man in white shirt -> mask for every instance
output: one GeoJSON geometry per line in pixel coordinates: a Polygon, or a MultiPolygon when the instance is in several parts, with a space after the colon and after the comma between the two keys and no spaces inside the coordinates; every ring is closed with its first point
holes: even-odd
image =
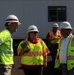
{"type": "Polygon", "coordinates": [[[56,58],[55,63],[55,68],[59,68],[61,64],[62,70],[62,74],[65,75],[74,75],[74,50],[73,41],[74,37],[72,33],[72,29],[74,28],[72,28],[70,23],[66,21],[65,21],[61,23],[60,28],[62,36],[62,38],[60,42],[59,48],[58,49],[56,58]]]}

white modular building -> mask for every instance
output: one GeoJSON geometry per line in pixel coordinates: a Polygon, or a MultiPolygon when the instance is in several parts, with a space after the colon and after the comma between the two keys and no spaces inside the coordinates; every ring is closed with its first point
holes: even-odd
{"type": "MultiPolygon", "coordinates": [[[[8,15],[12,14],[16,15],[19,19],[21,23],[21,25],[19,27],[17,32],[13,34],[13,38],[16,39],[23,39],[27,37],[27,28],[31,25],[36,25],[38,27],[39,31],[40,31],[38,36],[43,39],[47,38],[46,37],[47,32],[50,30],[51,30],[53,23],[56,22],[60,25],[61,22],[64,21],[69,21],[72,25],[73,29],[74,27],[74,0],[0,0],[0,30],[1,30],[5,28],[4,23],[5,25],[5,20],[8,15]]],[[[74,34],[74,29],[73,32],[74,34]]]]}

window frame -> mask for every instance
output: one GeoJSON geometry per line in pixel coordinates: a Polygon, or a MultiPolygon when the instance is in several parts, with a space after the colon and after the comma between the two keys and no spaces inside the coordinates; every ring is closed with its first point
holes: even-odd
{"type": "Polygon", "coordinates": [[[62,21],[67,21],[67,7],[66,6],[48,6],[48,22],[62,22],[62,21]],[[64,15],[61,15],[61,14],[64,14],[64,15]],[[54,13],[54,11],[56,12],[54,13]],[[61,10],[62,12],[60,12],[61,10]],[[60,15],[60,17],[58,15],[60,15]],[[62,17],[61,19],[60,17],[62,17]],[[52,12],[50,13],[50,12],[52,12]],[[64,17],[64,18],[63,18],[64,17]],[[62,18],[63,18],[63,19],[62,18]],[[53,20],[52,19],[53,19],[53,20]]]}

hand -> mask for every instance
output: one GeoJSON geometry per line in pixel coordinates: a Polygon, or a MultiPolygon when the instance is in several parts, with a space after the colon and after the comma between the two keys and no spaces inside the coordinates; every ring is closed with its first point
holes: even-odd
{"type": "Polygon", "coordinates": [[[31,49],[30,48],[28,44],[24,49],[27,50],[31,49]]]}
{"type": "Polygon", "coordinates": [[[44,61],[44,65],[43,63],[45,69],[47,66],[47,61],[44,61]]]}
{"type": "Polygon", "coordinates": [[[52,56],[47,56],[47,62],[53,61],[52,60],[52,56]]]}
{"type": "Polygon", "coordinates": [[[30,48],[28,44],[23,50],[25,51],[23,52],[29,52],[30,50],[30,48]]]}
{"type": "Polygon", "coordinates": [[[55,37],[55,40],[59,40],[58,36],[56,39],[55,37]]]}

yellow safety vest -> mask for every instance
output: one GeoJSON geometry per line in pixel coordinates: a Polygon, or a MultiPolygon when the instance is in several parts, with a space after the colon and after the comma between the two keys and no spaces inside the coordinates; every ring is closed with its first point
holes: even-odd
{"type": "MultiPolygon", "coordinates": [[[[72,45],[74,42],[73,43],[74,39],[74,37],[73,35],[70,39],[70,40],[67,47],[67,69],[70,70],[73,68],[74,68],[74,46],[72,45]]],[[[57,52],[57,56],[55,62],[55,68],[58,68],[60,65],[59,55],[60,53],[60,44],[57,52]]]]}
{"type": "MultiPolygon", "coordinates": [[[[21,56],[21,64],[28,65],[43,65],[43,60],[44,62],[43,56],[48,54],[49,52],[49,51],[46,45],[42,40],[42,42],[43,46],[41,45],[41,41],[39,40],[38,39],[38,43],[34,44],[29,41],[28,40],[28,44],[30,47],[30,51],[29,52],[24,54],[24,55],[21,56]],[[44,49],[43,47],[44,46],[44,49]]],[[[21,43],[22,45],[21,41],[18,47],[18,49],[21,49],[21,43]]],[[[22,42],[23,42],[23,41],[22,40],[22,42]]]]}
{"type": "Polygon", "coordinates": [[[54,31],[49,31],[50,37],[51,38],[49,38],[52,44],[57,43],[59,43],[60,42],[60,37],[58,36],[61,35],[60,31],[58,29],[55,36],[53,32],[54,31]],[[59,38],[59,39],[56,40],[57,39],[54,38],[59,38]],[[55,40],[54,40],[52,39],[56,39],[55,40]]]}
{"type": "Polygon", "coordinates": [[[1,31],[0,34],[0,41],[2,41],[2,43],[0,45],[0,64],[7,65],[14,64],[13,57],[13,40],[10,33],[7,29],[5,29],[1,31]]]}

